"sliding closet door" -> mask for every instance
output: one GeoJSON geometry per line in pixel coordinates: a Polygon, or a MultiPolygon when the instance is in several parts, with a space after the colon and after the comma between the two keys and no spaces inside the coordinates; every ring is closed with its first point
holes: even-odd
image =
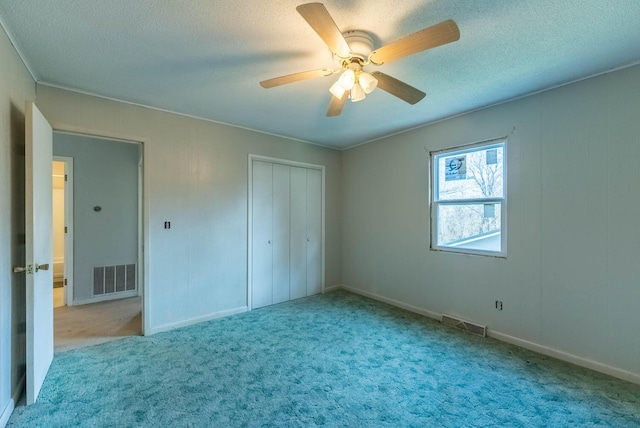
{"type": "Polygon", "coordinates": [[[306,295],[312,295],[322,292],[322,258],[321,254],[322,250],[322,174],[320,170],[312,169],[307,169],[306,192],[307,201],[306,218],[306,263],[307,267],[306,278],[306,295]]]}
{"type": "Polygon", "coordinates": [[[307,296],[307,214],[307,168],[291,167],[291,190],[290,215],[290,299],[295,299],[307,296]]]}
{"type": "Polygon", "coordinates": [[[290,300],[289,288],[290,289],[289,261],[290,253],[290,167],[285,165],[277,164],[273,164],[273,217],[272,221],[273,273],[273,286],[272,303],[274,304],[290,300]]]}
{"type": "Polygon", "coordinates": [[[272,304],[273,286],[273,253],[272,249],[273,199],[273,164],[254,160],[253,164],[252,197],[252,309],[272,304]]]}

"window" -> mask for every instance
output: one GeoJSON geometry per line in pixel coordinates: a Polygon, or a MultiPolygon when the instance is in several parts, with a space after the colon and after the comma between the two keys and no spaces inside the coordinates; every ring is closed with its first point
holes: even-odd
{"type": "Polygon", "coordinates": [[[506,145],[505,140],[501,139],[465,147],[440,151],[431,153],[432,186],[431,215],[431,249],[437,250],[506,257],[506,232],[504,228],[506,217],[506,145]]]}

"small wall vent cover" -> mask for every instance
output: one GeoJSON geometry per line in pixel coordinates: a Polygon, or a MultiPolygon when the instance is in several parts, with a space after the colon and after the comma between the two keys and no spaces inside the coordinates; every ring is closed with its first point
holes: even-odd
{"type": "Polygon", "coordinates": [[[467,321],[459,319],[449,315],[442,314],[441,321],[442,324],[465,330],[483,337],[487,336],[486,335],[486,326],[484,326],[467,321]]]}
{"type": "Polygon", "coordinates": [[[109,294],[116,294],[134,290],[136,289],[136,264],[128,264],[126,265],[107,266],[95,267],[93,270],[94,274],[93,295],[97,296],[109,294]]]}

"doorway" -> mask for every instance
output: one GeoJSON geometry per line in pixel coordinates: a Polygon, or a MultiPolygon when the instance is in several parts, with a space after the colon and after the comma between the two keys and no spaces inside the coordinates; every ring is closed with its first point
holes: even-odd
{"type": "Polygon", "coordinates": [[[73,158],[68,157],[54,156],[52,164],[52,199],[53,211],[52,215],[53,221],[52,231],[53,255],[53,272],[54,308],[72,304],[72,291],[73,243],[72,235],[73,207],[73,183],[72,177],[73,165],[73,158]]]}
{"type": "Polygon", "coordinates": [[[81,134],[53,131],[54,171],[53,177],[54,207],[53,257],[54,263],[54,303],[60,304],[55,294],[62,295],[63,304],[54,309],[54,342],[56,352],[100,343],[126,336],[142,335],[142,253],[141,249],[142,209],[142,147],[140,143],[81,134]]]}

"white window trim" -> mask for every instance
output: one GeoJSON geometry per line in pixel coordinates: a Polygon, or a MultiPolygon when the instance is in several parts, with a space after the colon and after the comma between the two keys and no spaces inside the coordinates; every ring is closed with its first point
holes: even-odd
{"type": "Polygon", "coordinates": [[[507,151],[508,141],[506,136],[500,138],[492,139],[466,145],[453,147],[429,152],[430,157],[429,162],[429,177],[431,182],[429,198],[430,206],[430,250],[451,253],[486,256],[501,258],[507,258],[507,180],[507,151]],[[437,180],[435,176],[436,172],[436,167],[434,163],[435,157],[444,154],[455,156],[475,151],[481,147],[487,147],[504,144],[503,155],[503,197],[489,198],[449,199],[442,201],[437,200],[438,196],[437,180]],[[438,218],[437,214],[439,205],[457,205],[487,203],[493,203],[500,203],[501,221],[501,251],[497,252],[493,251],[459,248],[437,245],[438,218]]]}

